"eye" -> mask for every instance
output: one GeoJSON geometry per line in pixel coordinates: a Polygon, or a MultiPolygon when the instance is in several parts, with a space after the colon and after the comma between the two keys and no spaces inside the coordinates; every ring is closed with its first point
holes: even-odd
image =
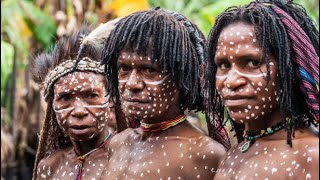
{"type": "Polygon", "coordinates": [[[226,62],[221,62],[223,63],[219,63],[217,64],[218,68],[223,69],[221,70],[229,69],[231,67],[230,63],[226,62]]]}
{"type": "Polygon", "coordinates": [[[118,70],[120,73],[123,72],[128,72],[130,69],[128,66],[122,65],[120,66],[119,66],[118,70]]]}
{"type": "Polygon", "coordinates": [[[100,96],[96,93],[90,92],[91,93],[87,93],[86,96],[88,98],[95,98],[100,96]]]}
{"type": "Polygon", "coordinates": [[[71,100],[71,95],[69,94],[62,94],[64,95],[59,95],[59,98],[58,96],[57,101],[67,101],[71,100]]]}
{"type": "Polygon", "coordinates": [[[247,64],[248,67],[253,68],[258,68],[260,65],[260,61],[254,60],[249,60],[247,64]]]}
{"type": "Polygon", "coordinates": [[[156,69],[150,68],[146,68],[145,71],[146,74],[152,74],[158,71],[154,70],[156,69]]]}

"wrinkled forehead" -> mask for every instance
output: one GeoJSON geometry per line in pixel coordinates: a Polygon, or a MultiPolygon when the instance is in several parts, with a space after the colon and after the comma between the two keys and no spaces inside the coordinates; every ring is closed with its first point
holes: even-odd
{"type": "Polygon", "coordinates": [[[64,76],[63,76],[56,81],[54,85],[55,88],[58,87],[70,88],[89,85],[97,85],[97,87],[105,87],[106,82],[103,74],[96,73],[88,71],[74,71],[76,72],[69,73],[64,76]]]}

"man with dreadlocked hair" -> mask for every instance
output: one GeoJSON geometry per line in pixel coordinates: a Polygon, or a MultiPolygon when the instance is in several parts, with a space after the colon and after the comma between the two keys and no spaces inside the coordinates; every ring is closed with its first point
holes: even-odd
{"type": "Polygon", "coordinates": [[[110,96],[115,98],[114,104],[121,107],[130,128],[115,136],[110,142],[109,147],[111,151],[109,163],[102,174],[102,179],[162,179],[212,179],[221,158],[225,153],[225,148],[216,141],[208,137],[189,123],[184,114],[184,110],[202,110],[202,99],[200,95],[199,66],[204,62],[204,37],[196,26],[185,17],[177,13],[157,8],[134,13],[120,20],[108,39],[103,52],[103,61],[106,65],[107,78],[110,83],[108,89],[110,96]]]}
{"type": "Polygon", "coordinates": [[[290,1],[278,0],[260,0],[241,7],[231,7],[217,17],[216,22],[210,33],[207,43],[207,69],[205,77],[205,92],[209,94],[208,112],[220,118],[218,122],[209,124],[210,128],[217,130],[225,123],[224,118],[230,120],[239,143],[230,149],[224,159],[219,166],[215,179],[251,178],[268,179],[319,179],[319,133],[310,127],[318,126],[319,114],[319,33],[303,7],[290,1]],[[226,113],[228,117],[223,117],[226,113]]]}
{"type": "Polygon", "coordinates": [[[33,73],[36,80],[43,85],[45,99],[48,104],[43,128],[41,132],[39,145],[36,157],[33,179],[81,179],[81,177],[86,177],[95,178],[100,176],[104,166],[107,164],[108,154],[108,143],[112,134],[107,128],[109,116],[109,101],[106,89],[107,84],[104,75],[104,66],[100,63],[102,47],[100,41],[106,37],[98,36],[101,32],[106,35],[110,35],[110,31],[114,26],[113,21],[101,25],[89,34],[89,27],[84,25],[80,30],[69,38],[60,39],[51,53],[44,53],[37,57],[33,63],[33,73]]]}

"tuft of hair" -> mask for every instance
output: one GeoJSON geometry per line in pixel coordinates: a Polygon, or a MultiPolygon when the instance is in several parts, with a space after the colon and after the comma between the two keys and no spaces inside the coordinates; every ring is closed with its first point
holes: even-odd
{"type": "Polygon", "coordinates": [[[115,28],[111,33],[104,47],[102,54],[102,62],[108,65],[106,69],[107,78],[110,83],[108,87],[108,91],[111,97],[114,97],[114,103],[116,107],[120,107],[118,87],[118,72],[117,62],[120,52],[125,49],[131,50],[140,55],[148,55],[145,53],[150,52],[151,56],[151,62],[154,63],[156,59],[160,64],[163,70],[168,71],[172,76],[174,81],[178,86],[180,90],[180,103],[182,109],[197,110],[203,110],[202,99],[200,92],[199,73],[199,67],[201,64],[201,57],[196,49],[203,48],[205,40],[203,35],[196,25],[189,21],[186,17],[182,16],[178,17],[168,11],[157,8],[148,10],[137,12],[125,17],[118,22],[115,28]],[[192,36],[197,33],[199,34],[197,40],[192,36]],[[189,27],[185,26],[188,21],[189,27]],[[187,30],[191,28],[193,32],[187,30]]]}
{"type": "MultiPolygon", "coordinates": [[[[68,60],[72,59],[76,59],[80,45],[82,37],[90,33],[90,27],[84,24],[77,32],[70,37],[64,37],[59,40],[51,51],[47,53],[43,53],[39,55],[32,59],[31,66],[31,70],[34,80],[39,83],[43,83],[48,73],[57,66],[62,63],[68,60]]],[[[47,102],[46,116],[44,122],[43,127],[40,133],[40,138],[35,161],[33,175],[33,179],[36,179],[36,172],[37,166],[41,159],[49,154],[55,150],[67,147],[72,146],[71,142],[69,138],[65,136],[58,124],[52,105],[53,101],[53,92],[51,91],[48,97],[47,102]]],[[[100,61],[100,51],[91,46],[87,46],[89,47],[84,48],[82,52],[81,57],[88,57],[93,60],[100,61]]]]}
{"type": "MultiPolygon", "coordinates": [[[[288,144],[292,146],[292,136],[294,129],[308,127],[311,123],[317,126],[317,123],[313,117],[311,112],[302,96],[297,96],[297,94],[302,94],[299,88],[299,80],[295,74],[297,66],[291,59],[291,48],[289,42],[288,35],[284,26],[274,12],[264,3],[272,4],[280,8],[289,14],[293,19],[299,23],[301,28],[306,32],[316,50],[316,52],[319,56],[319,32],[311,19],[307,14],[303,7],[290,1],[280,0],[258,0],[247,5],[238,7],[231,7],[217,17],[215,24],[211,30],[206,45],[206,63],[205,86],[204,94],[208,96],[207,114],[219,115],[219,122],[208,121],[209,132],[213,132],[221,128],[217,126],[223,126],[226,121],[230,120],[230,116],[224,117],[224,107],[215,87],[216,80],[215,76],[217,68],[213,60],[214,59],[219,35],[224,28],[229,25],[238,22],[242,22],[254,25],[257,38],[263,50],[263,58],[268,66],[270,53],[274,56],[277,62],[279,71],[280,87],[284,92],[280,97],[280,110],[287,116],[292,117],[293,125],[288,125],[287,130],[288,134],[287,139],[288,144]]],[[[242,136],[244,126],[231,121],[232,125],[239,143],[244,140],[242,136]]],[[[267,66],[268,73],[270,73],[270,67],[267,66]]]]}

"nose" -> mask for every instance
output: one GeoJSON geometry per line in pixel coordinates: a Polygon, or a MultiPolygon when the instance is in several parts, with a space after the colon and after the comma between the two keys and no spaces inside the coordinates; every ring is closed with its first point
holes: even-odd
{"type": "Polygon", "coordinates": [[[86,116],[87,114],[88,116],[88,112],[83,103],[79,98],[77,98],[74,104],[74,109],[71,113],[71,116],[79,118],[82,118],[86,116]]]}
{"type": "Polygon", "coordinates": [[[125,88],[131,91],[140,91],[144,89],[145,85],[143,81],[142,81],[138,75],[138,74],[136,69],[134,69],[131,73],[125,86],[125,88]]]}
{"type": "Polygon", "coordinates": [[[236,90],[246,85],[247,82],[245,77],[244,77],[239,73],[238,72],[235,68],[232,68],[229,72],[229,73],[227,77],[224,82],[224,86],[231,90],[236,90]]]}

